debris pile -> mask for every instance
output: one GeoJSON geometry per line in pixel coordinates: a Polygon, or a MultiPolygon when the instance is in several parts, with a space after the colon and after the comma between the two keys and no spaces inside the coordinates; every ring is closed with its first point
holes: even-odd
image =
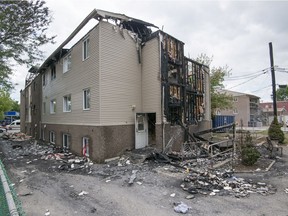
{"type": "Polygon", "coordinates": [[[184,182],[181,185],[182,189],[193,195],[198,194],[215,196],[213,195],[231,195],[237,197],[237,198],[250,196],[248,195],[252,193],[257,193],[263,195],[267,195],[276,193],[276,188],[271,185],[267,185],[266,183],[260,182],[256,182],[256,183],[251,180],[247,181],[245,179],[234,176],[232,171],[228,170],[223,172],[215,171],[210,171],[206,170],[204,171],[190,170],[189,175],[184,178],[184,182]]]}
{"type": "Polygon", "coordinates": [[[14,141],[23,141],[30,140],[31,138],[31,136],[29,136],[23,133],[19,132],[17,133],[4,133],[2,136],[3,139],[14,141]]]}

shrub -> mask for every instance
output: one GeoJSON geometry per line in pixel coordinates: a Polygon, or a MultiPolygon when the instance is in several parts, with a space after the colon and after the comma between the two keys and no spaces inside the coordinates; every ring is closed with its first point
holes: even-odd
{"type": "Polygon", "coordinates": [[[256,163],[259,158],[261,155],[258,150],[253,147],[249,146],[250,147],[246,147],[242,148],[241,157],[242,155],[242,163],[245,165],[250,166],[256,163]]]}
{"type": "Polygon", "coordinates": [[[281,130],[281,126],[278,122],[277,117],[274,117],[274,119],[269,127],[268,131],[268,135],[271,140],[277,140],[280,142],[278,143],[283,143],[285,138],[284,136],[284,132],[281,130]]]}

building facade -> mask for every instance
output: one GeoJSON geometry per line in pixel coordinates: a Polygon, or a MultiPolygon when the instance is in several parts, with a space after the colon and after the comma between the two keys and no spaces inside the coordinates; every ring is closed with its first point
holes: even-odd
{"type": "Polygon", "coordinates": [[[233,99],[233,108],[231,109],[222,110],[218,109],[216,112],[216,115],[226,115],[235,116],[235,122],[239,125],[237,126],[241,126],[241,122],[244,127],[258,127],[262,126],[261,118],[261,114],[259,104],[259,97],[254,95],[239,92],[227,90],[220,90],[221,92],[231,96],[233,99]]]}
{"type": "Polygon", "coordinates": [[[45,61],[38,69],[31,69],[29,79],[26,79],[26,88],[21,91],[21,113],[25,113],[21,118],[21,131],[32,135],[39,139],[58,145],[80,155],[85,155],[98,162],[117,156],[127,150],[152,146],[159,149],[163,149],[175,134],[182,133],[175,146],[180,145],[184,140],[183,124],[193,131],[209,128],[211,124],[209,80],[209,68],[184,56],[184,43],[160,30],[152,32],[151,28],[155,25],[123,15],[94,9],[87,17],[75,30],[45,61]],[[100,21],[87,34],[71,47],[65,47],[86,24],[91,18],[100,21]]]}

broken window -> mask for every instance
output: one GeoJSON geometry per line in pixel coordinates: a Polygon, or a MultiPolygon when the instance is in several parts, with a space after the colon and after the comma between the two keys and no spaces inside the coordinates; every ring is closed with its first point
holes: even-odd
{"type": "Polygon", "coordinates": [[[50,102],[50,113],[52,114],[56,113],[56,99],[52,99],[50,102]]]}
{"type": "Polygon", "coordinates": [[[89,157],[89,143],[90,139],[87,137],[83,137],[82,140],[82,152],[83,156],[89,157]]]}
{"type": "Polygon", "coordinates": [[[70,134],[65,134],[64,132],[63,136],[62,145],[64,150],[68,150],[70,147],[70,141],[71,137],[70,134]]]}
{"type": "Polygon", "coordinates": [[[49,139],[50,143],[56,144],[55,143],[55,132],[54,131],[50,131],[49,134],[49,139]]]}
{"type": "Polygon", "coordinates": [[[83,54],[82,56],[83,58],[82,59],[83,61],[87,59],[88,58],[90,53],[89,42],[89,38],[86,38],[83,42],[83,46],[82,50],[83,54]]]}
{"type": "Polygon", "coordinates": [[[65,96],[63,98],[63,112],[71,112],[71,95],[70,94],[65,96]]]}
{"type": "Polygon", "coordinates": [[[51,81],[55,79],[56,79],[56,67],[54,64],[51,68],[51,81]]]}
{"type": "Polygon", "coordinates": [[[71,53],[69,53],[63,60],[63,73],[65,73],[71,69],[71,53]]]}
{"type": "Polygon", "coordinates": [[[83,92],[83,110],[89,110],[90,108],[90,89],[84,89],[83,92]]]}

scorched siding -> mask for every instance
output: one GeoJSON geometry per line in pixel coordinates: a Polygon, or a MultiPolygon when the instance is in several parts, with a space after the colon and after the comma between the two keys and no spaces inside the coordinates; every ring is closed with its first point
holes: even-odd
{"type": "Polygon", "coordinates": [[[156,113],[156,123],[161,123],[161,93],[160,70],[160,57],[159,42],[159,38],[157,37],[145,43],[145,45],[142,50],[142,94],[143,112],[147,112],[156,113]]]}
{"type": "Polygon", "coordinates": [[[101,125],[111,125],[134,124],[134,118],[135,112],[142,112],[141,95],[141,65],[138,60],[138,56],[135,42],[127,32],[125,29],[121,30],[117,27],[105,22],[99,22],[100,32],[100,107],[101,125]],[[132,105],[136,106],[135,110],[132,109],[132,105]]]}
{"type": "Polygon", "coordinates": [[[84,38],[74,45],[71,49],[71,69],[65,73],[63,73],[63,59],[65,56],[56,64],[56,79],[51,81],[51,74],[50,69],[45,70],[48,76],[48,84],[43,89],[43,100],[46,104],[46,112],[43,116],[43,123],[63,124],[84,125],[99,125],[99,49],[99,27],[97,26],[85,36],[89,37],[90,43],[90,51],[89,58],[82,62],[82,43],[84,38]],[[88,111],[83,110],[83,89],[87,88],[90,89],[91,98],[90,103],[90,110],[88,111]],[[63,112],[63,96],[67,95],[71,94],[72,107],[71,112],[63,112]],[[50,114],[50,99],[56,99],[57,103],[56,112],[55,114],[50,114]]]}

